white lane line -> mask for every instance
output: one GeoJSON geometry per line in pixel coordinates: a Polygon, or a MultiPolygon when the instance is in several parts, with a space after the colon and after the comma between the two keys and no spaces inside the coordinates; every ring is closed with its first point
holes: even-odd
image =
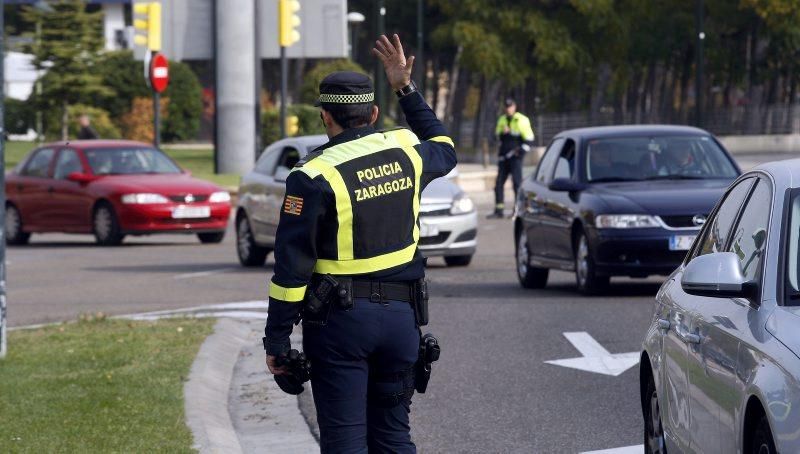
{"type": "Polygon", "coordinates": [[[544,361],[548,364],[611,376],[619,376],[639,362],[639,352],[612,354],[603,347],[586,332],[565,332],[564,335],[573,346],[581,353],[581,357],[544,361]]]}
{"type": "Polygon", "coordinates": [[[610,353],[591,336],[586,332],[565,332],[563,334],[572,345],[585,357],[599,357],[610,356],[610,353]]]}
{"type": "Polygon", "coordinates": [[[623,447],[601,450],[591,451],[587,451],[580,454],[644,454],[644,445],[636,445],[634,446],[623,447]]]}
{"type": "Polygon", "coordinates": [[[256,301],[236,302],[197,306],[185,308],[173,309],[140,313],[126,314],[117,317],[121,318],[125,318],[133,316],[152,316],[173,314],[180,313],[187,313],[201,311],[207,311],[220,309],[225,310],[238,310],[257,309],[266,311],[268,308],[268,302],[264,300],[256,301]]]}
{"type": "Polygon", "coordinates": [[[179,280],[195,278],[199,277],[203,277],[226,272],[231,271],[239,268],[230,267],[224,268],[211,270],[199,272],[180,274],[173,277],[173,279],[179,280]]]}

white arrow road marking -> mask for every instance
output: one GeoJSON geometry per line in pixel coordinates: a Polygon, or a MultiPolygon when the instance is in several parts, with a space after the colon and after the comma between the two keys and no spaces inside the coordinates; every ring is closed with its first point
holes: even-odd
{"type": "Polygon", "coordinates": [[[637,445],[633,446],[624,447],[602,450],[591,451],[587,451],[580,454],[644,454],[644,445],[637,445]]]}
{"type": "Polygon", "coordinates": [[[613,376],[618,376],[639,362],[639,352],[612,354],[603,347],[586,332],[565,332],[564,335],[571,344],[581,353],[582,357],[547,361],[544,361],[549,364],[601,374],[613,376]]]}

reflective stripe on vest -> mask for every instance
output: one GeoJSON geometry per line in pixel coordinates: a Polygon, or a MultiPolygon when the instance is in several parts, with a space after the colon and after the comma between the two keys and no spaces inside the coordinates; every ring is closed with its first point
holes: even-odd
{"type": "MultiPolygon", "coordinates": [[[[334,193],[338,225],[337,238],[337,259],[319,258],[316,263],[314,271],[323,274],[348,275],[370,273],[402,265],[411,261],[415,254],[419,237],[419,229],[418,224],[420,185],[422,170],[422,160],[414,145],[419,144],[417,137],[408,130],[400,129],[370,135],[325,149],[321,155],[309,161],[304,166],[292,170],[304,172],[312,179],[321,176],[329,183],[334,193]],[[356,159],[392,149],[399,149],[403,151],[412,165],[414,174],[413,189],[413,242],[399,250],[369,257],[356,257],[354,250],[354,216],[351,196],[344,178],[337,167],[356,159]]],[[[439,138],[443,141],[448,138],[439,138]]]]}

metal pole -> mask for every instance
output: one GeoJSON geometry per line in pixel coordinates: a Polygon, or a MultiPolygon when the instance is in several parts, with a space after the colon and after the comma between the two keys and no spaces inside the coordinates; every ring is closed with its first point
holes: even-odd
{"type": "MultiPolygon", "coordinates": [[[[41,106],[42,84],[41,78],[42,74],[37,73],[37,77],[35,85],[35,90],[37,102],[37,107],[35,119],[36,125],[36,140],[40,145],[43,141],[43,116],[41,106]]],[[[41,46],[42,24],[41,16],[40,15],[36,22],[36,42],[37,46],[41,46]]]]}
{"type": "MultiPolygon", "coordinates": [[[[384,124],[383,119],[386,113],[385,104],[385,76],[382,66],[376,64],[375,77],[376,82],[375,86],[376,92],[376,102],[379,108],[380,114],[377,121],[377,128],[383,128],[384,124]]],[[[385,34],[385,17],[386,13],[385,2],[384,0],[378,0],[376,3],[376,27],[378,36],[385,34]]]]}
{"type": "Polygon", "coordinates": [[[160,147],[160,94],[154,90],[153,95],[154,123],[154,138],[153,142],[155,147],[158,148],[160,147]]]}
{"type": "Polygon", "coordinates": [[[417,0],[417,51],[416,64],[418,67],[420,77],[419,78],[421,92],[424,98],[426,91],[426,83],[427,69],[424,58],[424,0],[417,0]]]}
{"type": "Polygon", "coordinates": [[[280,50],[281,77],[280,88],[281,95],[280,116],[279,120],[280,122],[280,128],[281,138],[286,138],[286,115],[287,93],[288,67],[288,61],[286,55],[286,47],[281,45],[280,50]]]}
{"type": "Polygon", "coordinates": [[[261,152],[261,136],[262,132],[261,111],[261,92],[263,80],[262,65],[261,66],[260,28],[259,20],[260,14],[260,0],[254,0],[254,42],[255,64],[255,97],[256,95],[255,104],[255,158],[257,159],[261,152]]]}
{"type": "MultiPolygon", "coordinates": [[[[5,45],[4,40],[4,8],[5,4],[4,0],[0,0],[0,226],[5,226],[5,202],[6,198],[5,189],[5,151],[4,102],[5,94],[4,85],[5,83],[4,72],[5,45]]],[[[7,312],[6,289],[6,243],[4,230],[2,235],[0,235],[0,358],[5,358],[7,351],[7,312]]]]}
{"type": "Polygon", "coordinates": [[[703,115],[704,101],[703,95],[704,75],[704,41],[705,37],[704,28],[704,4],[703,0],[697,0],[696,5],[697,38],[696,67],[696,85],[695,89],[696,93],[695,99],[696,103],[696,125],[702,128],[704,121],[703,115]]]}

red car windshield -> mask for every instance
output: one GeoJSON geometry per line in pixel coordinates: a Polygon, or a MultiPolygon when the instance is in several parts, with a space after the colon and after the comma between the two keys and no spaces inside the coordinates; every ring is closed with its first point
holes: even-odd
{"type": "Polygon", "coordinates": [[[159,150],[150,148],[109,148],[107,149],[94,149],[86,150],[85,154],[95,176],[96,175],[156,174],[172,174],[181,173],[181,169],[171,160],[159,150]]]}

